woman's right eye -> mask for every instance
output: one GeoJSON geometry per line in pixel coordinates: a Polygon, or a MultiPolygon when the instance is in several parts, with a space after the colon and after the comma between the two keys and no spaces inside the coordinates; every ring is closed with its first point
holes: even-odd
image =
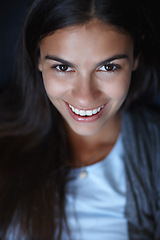
{"type": "Polygon", "coordinates": [[[57,65],[52,67],[52,68],[56,69],[60,72],[72,72],[75,70],[71,67],[66,65],[57,65]]]}

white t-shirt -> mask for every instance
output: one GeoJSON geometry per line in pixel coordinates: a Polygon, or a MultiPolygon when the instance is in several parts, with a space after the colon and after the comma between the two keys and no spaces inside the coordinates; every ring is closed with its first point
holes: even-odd
{"type": "MultiPolygon", "coordinates": [[[[86,167],[87,175],[86,179],[80,177],[81,168],[71,170],[71,178],[73,175],[74,178],[68,182],[67,186],[66,205],[66,209],[67,219],[73,240],[128,240],[128,235],[127,220],[124,215],[126,203],[126,187],[125,168],[123,158],[124,151],[121,133],[116,143],[112,150],[107,157],[103,160],[99,162],[92,165],[86,167]]],[[[62,240],[68,240],[67,236],[64,229],[62,237],[62,240]]]]}

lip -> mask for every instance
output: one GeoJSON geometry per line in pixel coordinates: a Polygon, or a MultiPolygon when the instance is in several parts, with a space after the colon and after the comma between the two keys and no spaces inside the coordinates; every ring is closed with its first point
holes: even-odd
{"type": "MultiPolygon", "coordinates": [[[[81,116],[74,113],[69,106],[69,103],[65,102],[67,109],[72,118],[76,121],[82,123],[90,123],[94,122],[99,119],[102,115],[107,104],[103,104],[104,107],[96,114],[91,116],[81,116]]],[[[92,109],[88,109],[86,110],[90,110],[92,109]]]]}

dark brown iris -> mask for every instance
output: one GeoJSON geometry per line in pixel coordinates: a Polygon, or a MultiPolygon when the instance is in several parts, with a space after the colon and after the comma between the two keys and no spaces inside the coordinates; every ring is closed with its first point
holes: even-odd
{"type": "Polygon", "coordinates": [[[68,70],[68,66],[64,65],[60,65],[62,66],[59,66],[59,69],[62,71],[67,71],[68,70]]]}
{"type": "Polygon", "coordinates": [[[108,71],[114,71],[115,67],[114,65],[110,64],[106,65],[105,64],[105,69],[108,71]]]}

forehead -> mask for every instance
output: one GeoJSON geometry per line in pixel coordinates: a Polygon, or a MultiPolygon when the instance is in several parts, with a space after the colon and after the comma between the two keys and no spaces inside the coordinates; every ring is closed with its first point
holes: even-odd
{"type": "Polygon", "coordinates": [[[79,57],[96,56],[96,58],[102,58],[103,54],[106,58],[106,53],[110,58],[110,55],[119,54],[123,53],[124,54],[132,54],[133,50],[133,43],[132,39],[129,35],[125,33],[120,31],[110,24],[104,23],[98,20],[93,20],[88,23],[84,25],[79,25],[67,27],[56,31],[51,35],[47,36],[41,41],[40,46],[41,51],[42,55],[52,54],[57,55],[62,57],[67,56],[71,58],[79,57]]]}

